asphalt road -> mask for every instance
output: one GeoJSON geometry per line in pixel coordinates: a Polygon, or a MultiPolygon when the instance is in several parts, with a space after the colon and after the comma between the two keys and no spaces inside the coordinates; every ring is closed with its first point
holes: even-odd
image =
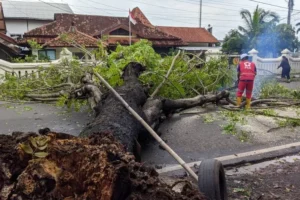
{"type": "Polygon", "coordinates": [[[59,108],[52,104],[38,104],[34,103],[26,104],[13,104],[4,102],[0,102],[0,134],[9,134],[15,131],[29,132],[30,131],[37,132],[41,128],[49,127],[53,131],[69,133],[74,135],[78,135],[84,126],[88,123],[92,116],[85,111],[77,112],[68,112],[68,109],[59,108]]]}
{"type": "MultiPolygon", "coordinates": [[[[241,142],[234,136],[223,134],[221,126],[223,122],[217,120],[212,123],[205,123],[202,116],[196,115],[183,115],[175,114],[172,118],[168,119],[161,125],[159,130],[162,134],[162,138],[187,162],[188,162],[238,153],[294,142],[293,138],[285,139],[279,142],[263,143],[264,142],[254,143],[245,143],[241,142]]],[[[54,105],[40,104],[13,104],[0,102],[0,134],[9,134],[15,131],[24,131],[22,132],[32,131],[36,132],[41,128],[48,127],[55,131],[69,133],[77,136],[83,128],[93,117],[85,111],[77,112],[67,112],[67,109],[58,108],[54,105]]],[[[165,151],[161,149],[157,143],[154,141],[147,146],[143,152],[142,157],[143,162],[150,164],[163,166],[176,163],[174,159],[165,151]]],[[[300,87],[300,82],[294,82],[290,83],[281,83],[288,87],[295,89],[300,87]]],[[[218,108],[212,108],[204,112],[214,111],[218,108]]]]}

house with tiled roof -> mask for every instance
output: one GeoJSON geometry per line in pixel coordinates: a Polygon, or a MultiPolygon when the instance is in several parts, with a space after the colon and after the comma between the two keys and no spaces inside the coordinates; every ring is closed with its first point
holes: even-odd
{"type": "MultiPolygon", "coordinates": [[[[95,38],[94,44],[97,45],[97,39],[102,39],[106,44],[108,49],[113,49],[118,43],[122,45],[129,45],[129,32],[131,33],[131,42],[134,43],[142,39],[146,39],[152,42],[154,49],[159,52],[168,52],[170,48],[176,48],[191,45],[210,45],[218,42],[209,32],[201,28],[162,27],[154,26],[151,23],[139,8],[134,8],[131,12],[137,23],[135,25],[131,23],[131,31],[129,31],[129,18],[125,17],[98,16],[92,15],[67,14],[65,13],[55,14],[54,21],[45,25],[32,30],[24,34],[24,38],[18,43],[21,45],[26,45],[28,40],[36,40],[39,44],[43,45],[47,55],[47,51],[52,51],[51,55],[60,55],[58,51],[64,46],[68,45],[65,43],[57,43],[57,38],[62,34],[69,34],[71,29],[76,29],[76,33],[80,34],[81,41],[83,46],[87,46],[87,43],[92,49],[91,38],[95,38]]],[[[55,59],[59,59],[56,56],[55,59]]]]}
{"type": "MultiPolygon", "coordinates": [[[[14,39],[18,39],[22,38],[24,33],[48,23],[54,21],[54,17],[55,13],[74,13],[71,9],[68,4],[62,3],[57,3],[37,1],[22,1],[8,0],[6,1],[1,1],[0,5],[3,12],[4,17],[4,21],[6,28],[6,34],[14,39]]],[[[2,25],[0,21],[0,30],[2,25]]]]}

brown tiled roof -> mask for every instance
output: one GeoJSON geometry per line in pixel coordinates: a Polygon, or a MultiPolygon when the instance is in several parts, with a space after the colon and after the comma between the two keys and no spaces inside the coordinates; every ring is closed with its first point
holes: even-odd
{"type": "MultiPolygon", "coordinates": [[[[44,39],[37,39],[37,41],[49,40],[49,38],[57,37],[59,35],[68,31],[72,23],[76,26],[77,30],[85,34],[95,37],[101,37],[101,35],[106,34],[120,27],[127,30],[129,25],[129,19],[122,17],[114,17],[100,16],[88,15],[66,14],[55,14],[55,21],[38,28],[32,30],[24,34],[25,39],[20,42],[22,45],[27,38],[34,37],[36,38],[41,37],[44,39]]],[[[173,35],[164,32],[157,28],[148,26],[138,22],[136,25],[132,25],[132,32],[136,34],[140,38],[151,40],[163,40],[170,41],[170,45],[175,44],[178,46],[184,45],[183,41],[179,38],[173,35]]],[[[139,9],[134,9],[137,14],[139,9]]]]}
{"type": "Polygon", "coordinates": [[[79,31],[74,27],[74,29],[59,36],[45,43],[43,46],[52,47],[69,47],[73,46],[72,43],[72,41],[74,41],[78,44],[87,47],[97,47],[98,40],[95,38],[79,31]],[[65,36],[65,40],[64,38],[65,36]]]}
{"type": "MultiPolygon", "coordinates": [[[[151,43],[155,46],[165,47],[166,46],[181,46],[183,45],[182,41],[178,40],[151,40],[151,43]]],[[[111,37],[110,39],[109,37],[107,41],[108,45],[115,45],[119,43],[120,44],[124,45],[128,45],[129,43],[129,38],[127,37],[111,37]]],[[[132,38],[132,43],[138,42],[141,39],[139,38],[132,38]]]]}
{"type": "Polygon", "coordinates": [[[17,42],[13,39],[1,32],[0,33],[0,45],[2,49],[3,47],[3,49],[8,51],[14,54],[18,54],[19,50],[20,49],[16,46],[17,42]]]}
{"type": "Polygon", "coordinates": [[[139,23],[143,24],[147,26],[153,27],[153,25],[151,23],[144,14],[138,7],[136,7],[131,11],[134,19],[139,23]]]}
{"type": "Polygon", "coordinates": [[[210,33],[205,29],[204,28],[184,27],[173,27],[161,26],[157,26],[159,29],[169,34],[176,36],[180,38],[185,42],[190,43],[218,43],[218,40],[210,33]]]}
{"type": "MultiPolygon", "coordinates": [[[[129,22],[129,18],[119,17],[114,17],[100,16],[88,15],[66,14],[56,14],[55,17],[56,20],[53,22],[38,28],[32,30],[24,34],[25,37],[30,36],[56,36],[68,31],[73,21],[77,29],[77,30],[89,35],[94,36],[98,36],[105,31],[111,27],[115,25],[123,25],[128,27],[129,22]]],[[[140,23],[135,24],[137,25],[132,25],[132,31],[135,31],[140,37],[148,39],[158,38],[165,39],[181,39],[171,35],[170,35],[158,29],[149,27],[140,23]]]]}
{"type": "Polygon", "coordinates": [[[8,43],[13,44],[17,44],[16,40],[15,40],[12,38],[1,32],[0,33],[0,38],[8,43]]]}

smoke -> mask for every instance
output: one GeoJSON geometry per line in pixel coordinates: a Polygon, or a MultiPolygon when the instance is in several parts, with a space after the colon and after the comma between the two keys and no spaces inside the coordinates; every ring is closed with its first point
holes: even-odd
{"type": "Polygon", "coordinates": [[[267,57],[269,58],[278,57],[278,48],[279,50],[278,42],[276,41],[280,40],[278,32],[274,31],[265,31],[256,38],[254,46],[255,49],[258,50],[260,58],[261,57],[267,57]]]}
{"type": "Polygon", "coordinates": [[[276,74],[273,73],[269,71],[261,69],[257,69],[257,74],[255,78],[254,85],[254,87],[252,95],[255,99],[259,98],[261,94],[261,90],[263,86],[267,83],[274,81],[276,78],[276,74]]]}

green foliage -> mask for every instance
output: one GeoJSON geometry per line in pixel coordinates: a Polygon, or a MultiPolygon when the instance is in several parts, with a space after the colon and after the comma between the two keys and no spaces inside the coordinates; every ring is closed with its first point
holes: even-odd
{"type": "Polygon", "coordinates": [[[211,114],[208,114],[204,115],[204,122],[207,123],[211,123],[215,121],[213,120],[215,120],[213,115],[211,114]]]}
{"type": "Polygon", "coordinates": [[[0,94],[2,95],[2,99],[7,100],[11,99],[14,100],[21,100],[26,99],[26,94],[30,93],[30,92],[34,93],[43,94],[48,93],[59,92],[62,88],[54,89],[50,89],[53,87],[61,84],[66,83],[68,78],[74,83],[79,84],[81,78],[86,71],[90,71],[90,67],[84,67],[80,65],[78,61],[74,60],[67,65],[70,67],[66,67],[64,63],[61,65],[53,65],[49,67],[45,68],[40,67],[37,73],[32,74],[28,74],[28,77],[17,77],[12,75],[8,73],[5,76],[5,82],[0,85],[0,94]]]}
{"type": "MultiPolygon", "coordinates": [[[[49,57],[41,55],[39,56],[39,60],[36,60],[37,55],[26,55],[24,59],[20,58],[13,58],[12,57],[11,62],[16,63],[30,63],[41,62],[39,63],[44,62],[48,62],[50,61],[49,57]]],[[[27,41],[32,51],[33,50],[37,50],[42,49],[42,46],[39,44],[34,40],[29,40],[27,41]]]]}
{"type": "Polygon", "coordinates": [[[270,109],[267,109],[262,111],[265,116],[277,116],[278,115],[274,110],[270,109]]]}
{"type": "Polygon", "coordinates": [[[288,119],[284,120],[278,120],[277,123],[280,127],[295,127],[300,126],[300,120],[296,119],[288,119]]]}
{"type": "MultiPolygon", "coordinates": [[[[196,65],[200,63],[187,62],[187,57],[184,55],[180,55],[176,61],[174,68],[167,80],[165,85],[160,90],[158,95],[163,97],[176,99],[177,98],[187,97],[191,97],[196,95],[195,90],[202,94],[205,94],[210,91],[215,91],[230,82],[232,74],[228,69],[228,64],[227,59],[212,59],[205,63],[202,68],[196,68],[196,65]]],[[[153,68],[148,69],[140,76],[140,80],[145,84],[152,86],[149,93],[152,93],[158,85],[162,82],[170,67],[174,56],[168,56],[163,58],[161,64],[153,68]]]]}
{"type": "Polygon", "coordinates": [[[232,135],[236,135],[237,134],[236,123],[232,122],[228,123],[228,124],[223,126],[223,130],[224,130],[226,134],[232,135]]]}
{"type": "Polygon", "coordinates": [[[268,82],[263,85],[261,90],[260,93],[260,97],[262,98],[279,97],[291,98],[300,99],[300,92],[297,90],[292,90],[287,88],[281,84],[277,82],[268,82]]]}
{"type": "Polygon", "coordinates": [[[226,111],[224,111],[220,113],[225,119],[229,121],[227,124],[222,126],[223,129],[225,133],[231,135],[235,136],[242,142],[248,142],[250,139],[250,133],[245,131],[238,131],[236,127],[237,123],[244,125],[246,124],[246,121],[245,116],[250,114],[246,111],[242,112],[226,111]]]}
{"type": "Polygon", "coordinates": [[[28,40],[27,42],[31,48],[32,49],[38,49],[36,50],[41,49],[42,49],[42,46],[39,44],[34,40],[28,40]]]}
{"type": "Polygon", "coordinates": [[[131,62],[138,62],[145,66],[149,69],[153,69],[154,67],[158,66],[161,59],[160,55],[156,53],[152,47],[152,45],[149,41],[145,40],[142,40],[130,46],[123,46],[119,45],[115,48],[117,49],[111,53],[108,57],[108,66],[111,67],[116,67],[121,70],[123,70],[126,65],[131,62]]]}
{"type": "Polygon", "coordinates": [[[23,143],[19,144],[19,148],[24,152],[27,154],[31,155],[34,158],[44,158],[49,155],[48,154],[47,151],[48,143],[50,140],[51,139],[47,136],[38,136],[36,137],[31,137],[28,139],[30,140],[23,143]]]}
{"type": "Polygon", "coordinates": [[[234,30],[230,30],[229,33],[225,36],[224,41],[222,47],[222,51],[225,53],[230,54],[237,53],[239,54],[243,52],[246,47],[245,43],[245,39],[246,39],[238,30],[232,29],[234,30]]]}
{"type": "MultiPolygon", "coordinates": [[[[0,85],[0,93],[3,99],[26,99],[26,94],[31,93],[39,94],[52,93],[59,93],[63,88],[52,88],[58,85],[65,83],[69,80],[77,86],[80,85],[80,78],[87,72],[98,72],[114,87],[123,85],[122,75],[124,67],[131,62],[138,62],[145,66],[146,70],[140,75],[140,81],[145,85],[150,86],[150,92],[151,94],[163,80],[169,69],[174,58],[174,54],[162,58],[152,47],[151,43],[145,40],[142,40],[130,46],[124,46],[118,45],[115,51],[113,51],[108,55],[100,41],[98,49],[92,52],[96,59],[99,61],[97,66],[84,66],[80,64],[78,60],[69,61],[46,68],[40,68],[36,74],[29,74],[29,77],[18,77],[7,75],[5,83],[0,85]]],[[[181,53],[176,60],[170,75],[159,92],[158,96],[175,99],[186,97],[192,97],[198,94],[205,94],[211,91],[216,91],[232,81],[232,71],[228,69],[228,58],[212,59],[205,63],[202,59],[190,54],[181,53]]],[[[78,101],[68,96],[61,96],[57,104],[61,106],[65,105],[77,109],[82,106],[87,102],[78,101]]]]}

